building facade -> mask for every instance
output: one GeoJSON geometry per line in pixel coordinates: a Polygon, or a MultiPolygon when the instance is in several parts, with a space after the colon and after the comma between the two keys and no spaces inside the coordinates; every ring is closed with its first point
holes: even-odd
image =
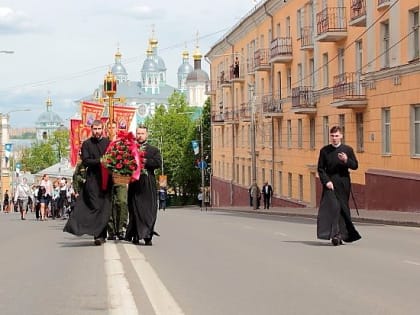
{"type": "Polygon", "coordinates": [[[212,102],[212,200],[215,205],[249,205],[248,189],[254,179],[260,187],[266,180],[272,184],[274,192],[273,204],[283,206],[317,206],[320,198],[321,188],[317,174],[317,161],[320,148],[329,143],[329,129],[334,125],[340,125],[344,131],[344,142],[352,146],[359,160],[359,169],[351,172],[353,193],[358,208],[412,211],[420,208],[420,196],[414,193],[420,189],[420,69],[419,0],[312,0],[268,0],[261,2],[215,44],[206,55],[211,63],[209,90],[212,102]]]}

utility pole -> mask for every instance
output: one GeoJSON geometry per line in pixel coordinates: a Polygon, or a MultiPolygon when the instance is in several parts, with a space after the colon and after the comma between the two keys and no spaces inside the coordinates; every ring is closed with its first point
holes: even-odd
{"type": "Polygon", "coordinates": [[[201,207],[203,207],[203,205],[205,197],[205,178],[204,174],[205,170],[204,165],[205,165],[204,158],[204,143],[203,138],[204,140],[203,131],[203,117],[201,117],[200,124],[200,151],[201,157],[200,155],[201,163],[201,192],[202,194],[201,207]]]}

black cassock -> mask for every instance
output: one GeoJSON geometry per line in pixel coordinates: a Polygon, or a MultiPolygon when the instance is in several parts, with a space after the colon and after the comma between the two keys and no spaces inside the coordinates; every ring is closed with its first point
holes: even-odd
{"type": "Polygon", "coordinates": [[[317,238],[328,240],[340,233],[344,242],[352,242],[362,238],[352,223],[349,205],[349,200],[351,189],[350,175],[348,169],[356,170],[358,167],[358,162],[352,148],[349,146],[342,144],[337,148],[330,144],[321,149],[318,162],[318,172],[323,188],[317,219],[317,238]],[[347,154],[348,158],[347,163],[340,161],[338,157],[338,152],[343,152],[347,154]],[[325,185],[331,180],[334,186],[334,190],[327,189],[325,185]]]}
{"type": "Polygon", "coordinates": [[[84,141],[81,148],[82,162],[86,168],[86,181],[75,203],[75,206],[64,228],[64,231],[79,236],[86,234],[96,237],[105,237],[106,229],[110,216],[112,204],[111,203],[111,189],[112,179],[108,177],[108,184],[105,190],[102,189],[102,174],[101,170],[100,159],[105,152],[110,142],[108,138],[95,139],[91,138],[84,141]]]}
{"type": "Polygon", "coordinates": [[[146,143],[142,146],[145,151],[145,171],[142,171],[139,180],[130,183],[128,189],[128,201],[129,221],[126,233],[126,240],[131,241],[145,239],[151,239],[155,233],[157,234],[154,229],[157,216],[157,185],[154,173],[155,169],[161,168],[162,161],[159,149],[146,143]],[[147,174],[143,173],[147,170],[147,174]]]}

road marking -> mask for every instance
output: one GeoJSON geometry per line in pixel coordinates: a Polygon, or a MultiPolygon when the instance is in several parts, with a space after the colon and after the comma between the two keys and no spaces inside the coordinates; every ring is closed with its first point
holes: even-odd
{"type": "Polygon", "coordinates": [[[407,260],[406,260],[402,262],[413,265],[420,266],[420,262],[411,261],[407,260]]]}
{"type": "Polygon", "coordinates": [[[139,315],[138,310],[127,280],[124,271],[116,245],[112,243],[106,243],[104,247],[105,270],[108,290],[109,314],[112,315],[139,315]]]}
{"type": "Polygon", "coordinates": [[[164,285],[157,274],[152,267],[147,261],[145,256],[140,251],[138,247],[130,244],[124,244],[123,246],[126,251],[135,270],[142,284],[152,306],[157,315],[184,315],[184,313],[168,290],[164,285]]]}
{"type": "Polygon", "coordinates": [[[274,232],[274,235],[279,235],[285,237],[287,237],[287,234],[286,233],[278,232],[274,232]]]}

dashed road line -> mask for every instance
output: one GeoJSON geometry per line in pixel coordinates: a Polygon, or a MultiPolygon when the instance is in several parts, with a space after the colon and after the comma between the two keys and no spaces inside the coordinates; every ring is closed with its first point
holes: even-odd
{"type": "Polygon", "coordinates": [[[128,255],[133,266],[140,280],[152,306],[156,314],[157,315],[184,315],[184,313],[168,290],[162,282],[157,274],[152,267],[147,261],[145,256],[140,251],[138,246],[134,246],[130,244],[124,244],[123,246],[128,255]]]}
{"type": "Polygon", "coordinates": [[[139,313],[133,296],[126,278],[116,244],[108,243],[104,247],[105,270],[108,289],[109,315],[138,315],[139,313]]]}
{"type": "Polygon", "coordinates": [[[413,265],[420,266],[420,262],[411,261],[407,260],[403,261],[404,263],[413,265]]]}

